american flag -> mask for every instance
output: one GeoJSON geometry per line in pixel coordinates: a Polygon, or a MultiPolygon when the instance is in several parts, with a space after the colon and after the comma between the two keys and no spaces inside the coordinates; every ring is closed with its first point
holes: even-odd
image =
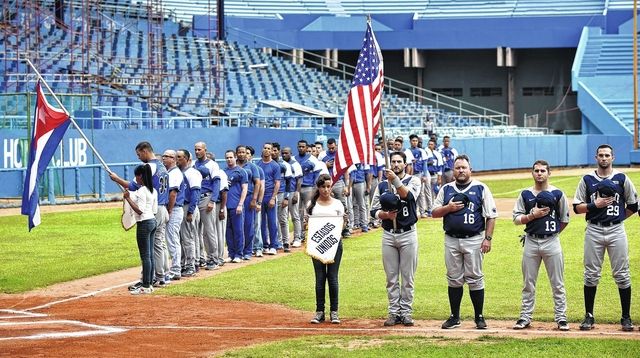
{"type": "Polygon", "coordinates": [[[383,89],[383,60],[382,55],[369,21],[368,22],[362,48],[359,55],[354,76],[349,93],[339,139],[333,174],[334,183],[351,165],[359,163],[375,164],[374,138],[380,125],[381,113],[381,100],[383,89]]]}

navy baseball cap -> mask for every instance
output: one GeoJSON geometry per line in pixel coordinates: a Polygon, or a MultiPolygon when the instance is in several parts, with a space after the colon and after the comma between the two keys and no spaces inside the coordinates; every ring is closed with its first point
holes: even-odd
{"type": "Polygon", "coordinates": [[[610,197],[615,196],[616,192],[616,184],[612,181],[609,179],[604,179],[597,184],[597,193],[598,191],[600,197],[610,197]]]}
{"type": "Polygon", "coordinates": [[[381,207],[383,211],[396,211],[400,209],[401,200],[400,199],[397,195],[391,192],[383,192],[385,193],[381,194],[379,199],[381,207]]]}
{"type": "Polygon", "coordinates": [[[469,202],[470,200],[468,196],[464,193],[456,193],[450,200],[450,201],[457,202],[462,202],[464,205],[465,207],[469,202]]]}
{"type": "Polygon", "coordinates": [[[538,208],[547,207],[552,208],[556,205],[556,200],[554,196],[551,192],[547,191],[542,191],[536,195],[536,204],[538,208]]]}

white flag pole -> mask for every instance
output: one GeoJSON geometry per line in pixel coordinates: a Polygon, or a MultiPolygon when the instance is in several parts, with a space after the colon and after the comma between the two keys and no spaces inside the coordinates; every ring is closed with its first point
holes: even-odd
{"type": "Polygon", "coordinates": [[[97,150],[89,140],[77,123],[73,118],[59,99],[39,72],[33,64],[29,59],[25,59],[26,63],[31,67],[40,80],[48,90],[53,97],[56,101],[59,107],[67,113],[71,122],[91,149],[97,158],[101,163],[104,167],[106,171],[110,173],[112,172],[109,167],[100,155],[97,150]]]}

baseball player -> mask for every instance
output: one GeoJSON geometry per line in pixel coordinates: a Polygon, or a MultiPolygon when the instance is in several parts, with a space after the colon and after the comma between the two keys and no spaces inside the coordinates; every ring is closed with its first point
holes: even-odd
{"type": "Polygon", "coordinates": [[[476,329],[486,329],[487,325],[483,316],[484,292],[484,277],[482,269],[483,256],[491,250],[491,241],[497,216],[497,208],[489,188],[484,184],[472,178],[470,161],[467,155],[460,155],[454,160],[453,171],[455,182],[444,185],[437,195],[432,214],[434,218],[443,217],[443,225],[445,233],[445,260],[447,271],[449,301],[452,315],[442,324],[442,329],[452,329],[460,326],[460,305],[463,294],[463,286],[466,281],[468,285],[475,314],[476,329]]]}
{"type": "Polygon", "coordinates": [[[454,160],[458,155],[457,150],[450,146],[450,136],[443,136],[443,144],[438,148],[441,155],[443,159],[443,184],[451,182],[454,180],[453,171],[454,160]]]}
{"type": "MultiPolygon", "coordinates": [[[[153,188],[158,192],[158,209],[156,215],[157,226],[154,241],[154,268],[155,272],[154,287],[163,287],[169,283],[167,262],[166,251],[165,232],[168,219],[167,207],[168,199],[168,173],[165,167],[161,161],[157,159],[149,142],[144,141],[137,144],[135,148],[136,154],[141,161],[150,165],[152,173],[153,188]]],[[[134,180],[129,182],[121,178],[115,173],[111,171],[110,176],[112,180],[130,191],[134,191],[141,187],[134,180]]],[[[142,282],[129,286],[129,290],[135,290],[142,286],[142,282]]]]}
{"type": "Polygon", "coordinates": [[[428,199],[427,206],[427,215],[430,216],[433,207],[433,203],[437,194],[437,190],[442,184],[442,175],[443,159],[440,153],[436,148],[436,144],[435,140],[430,139],[428,142],[428,148],[424,150],[427,152],[427,159],[426,161],[427,169],[429,172],[431,180],[429,187],[427,188],[432,193],[426,198],[428,199]]]}
{"type": "Polygon", "coordinates": [[[200,191],[202,179],[200,172],[190,166],[191,156],[188,150],[181,149],[176,152],[176,159],[177,165],[183,173],[184,178],[181,190],[184,194],[183,219],[180,229],[180,235],[182,250],[182,256],[181,260],[182,266],[181,276],[188,277],[194,276],[197,269],[195,261],[195,257],[196,250],[195,246],[198,239],[198,233],[199,211],[197,207],[200,196],[200,191]]]}
{"type": "Polygon", "coordinates": [[[431,180],[431,176],[428,170],[427,161],[427,152],[422,148],[418,146],[420,138],[413,133],[410,137],[410,150],[414,158],[413,171],[413,175],[420,179],[422,183],[422,187],[420,195],[417,201],[418,205],[418,210],[419,216],[424,218],[428,217],[429,204],[432,202],[430,188],[431,180]]]}
{"type": "Polygon", "coordinates": [[[513,220],[516,225],[526,225],[523,247],[522,268],[524,286],[522,292],[522,303],[520,316],[513,328],[518,330],[528,328],[532,319],[535,302],[535,295],[536,283],[541,262],[543,261],[550,281],[555,307],[555,320],[560,331],[569,331],[566,314],[566,298],[563,273],[564,269],[564,262],[559,235],[569,222],[569,210],[565,195],[557,188],[547,183],[550,175],[550,166],[545,160],[537,160],[532,166],[532,174],[535,185],[522,191],[515,204],[513,211],[513,220]]]}
{"type": "Polygon", "coordinates": [[[291,165],[281,158],[281,146],[277,141],[272,143],[272,159],[279,164],[281,179],[281,183],[277,195],[277,204],[278,238],[278,247],[282,247],[284,252],[290,252],[288,229],[288,207],[291,194],[288,191],[289,183],[293,178],[293,171],[291,165]]]}
{"type": "Polygon", "coordinates": [[[220,174],[221,170],[216,162],[206,156],[207,150],[206,143],[202,142],[197,142],[194,146],[195,155],[197,159],[193,167],[202,174],[201,195],[198,205],[200,213],[200,219],[199,234],[203,241],[206,252],[206,270],[212,270],[217,269],[219,265],[217,261],[218,243],[217,233],[214,216],[217,215],[215,211],[216,205],[216,199],[220,191],[220,174]]]}
{"type": "Polygon", "coordinates": [[[226,239],[228,251],[228,258],[235,263],[241,262],[244,250],[246,246],[245,241],[244,209],[247,195],[248,177],[247,171],[237,165],[236,151],[228,150],[225,153],[225,159],[227,166],[224,170],[227,176],[229,189],[227,193],[227,201],[226,205],[227,211],[227,218],[226,239]]]}
{"type": "Polygon", "coordinates": [[[300,247],[302,240],[302,224],[298,207],[300,198],[300,191],[303,173],[300,164],[292,157],[292,149],[289,147],[284,147],[282,153],[283,161],[287,163],[291,166],[293,173],[291,180],[288,183],[287,191],[289,192],[288,209],[293,225],[294,239],[290,247],[300,247]]]}
{"type": "Polygon", "coordinates": [[[412,318],[412,306],[414,294],[414,277],[417,266],[418,252],[418,239],[416,226],[417,218],[416,200],[421,190],[421,181],[405,172],[406,158],[404,152],[393,152],[390,157],[390,169],[385,169],[387,180],[380,182],[374,191],[371,212],[372,217],[382,220],[383,233],[382,238],[382,258],[387,282],[386,286],[389,303],[388,309],[389,315],[383,326],[392,326],[401,323],[406,326],[411,326],[415,323],[412,318]]]}
{"type": "Polygon", "coordinates": [[[176,151],[171,149],[165,151],[162,156],[163,163],[168,171],[169,177],[168,188],[169,194],[169,198],[167,206],[167,210],[169,217],[166,230],[166,237],[167,245],[171,259],[169,274],[170,280],[180,280],[181,276],[181,257],[182,255],[179,231],[184,216],[182,207],[184,203],[184,191],[181,190],[184,177],[181,170],[176,166],[176,151]]]}
{"type": "MultiPolygon", "coordinates": [[[[257,208],[261,205],[258,200],[260,189],[260,173],[258,167],[253,163],[249,159],[251,155],[245,146],[241,145],[236,147],[237,164],[246,171],[248,180],[247,193],[244,203],[244,247],[241,251],[241,256],[235,261],[239,262],[244,259],[249,259],[253,251],[253,244],[256,233],[255,225],[256,213],[257,208]]],[[[258,250],[256,256],[262,256],[262,250],[258,250]]],[[[233,261],[233,257],[229,257],[229,260],[233,261]]]]}
{"type": "Polygon", "coordinates": [[[370,185],[370,175],[368,175],[370,169],[368,164],[363,164],[359,163],[351,166],[348,171],[349,185],[349,192],[351,193],[352,205],[351,215],[353,216],[353,220],[351,222],[353,228],[360,228],[361,232],[365,233],[369,231],[366,199],[367,189],[370,185]]]}
{"type": "Polygon", "coordinates": [[[615,158],[613,148],[607,144],[602,144],[597,148],[595,158],[598,165],[597,169],[593,172],[583,176],[578,186],[573,203],[574,212],[578,214],[586,214],[587,227],[585,232],[584,255],[584,285],[585,317],[580,326],[580,330],[591,330],[595,324],[593,310],[596,292],[601,273],[605,250],[608,251],[613,277],[618,287],[622,311],[621,325],[623,331],[633,331],[633,324],[630,315],[631,293],[631,285],[627,237],[623,221],[638,210],[637,193],[630,179],[624,174],[614,169],[612,165],[615,158]]]}
{"type": "Polygon", "coordinates": [[[266,254],[273,255],[277,254],[278,241],[277,206],[277,197],[282,178],[279,164],[272,159],[272,147],[271,143],[264,143],[262,153],[262,159],[257,164],[264,172],[265,179],[264,186],[264,191],[260,215],[262,216],[261,227],[262,241],[266,254]]]}
{"type": "MultiPolygon", "coordinates": [[[[301,166],[303,174],[301,184],[298,190],[300,198],[299,207],[299,217],[304,218],[304,212],[313,195],[313,188],[318,177],[321,174],[323,166],[326,171],[326,166],[315,157],[307,152],[310,147],[306,140],[300,140],[297,145],[298,153],[294,158],[301,166]]],[[[303,242],[306,237],[306,229],[302,226],[300,238],[303,242]]]]}

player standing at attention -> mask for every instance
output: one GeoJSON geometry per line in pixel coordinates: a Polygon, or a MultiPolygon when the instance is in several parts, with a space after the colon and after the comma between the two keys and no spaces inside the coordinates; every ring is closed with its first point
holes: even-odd
{"type": "Polygon", "coordinates": [[[236,160],[236,152],[228,149],[225,153],[225,159],[227,166],[224,170],[227,176],[229,189],[227,193],[227,220],[226,237],[228,252],[228,258],[234,263],[238,263],[242,261],[246,238],[244,235],[245,230],[243,209],[247,194],[248,178],[247,172],[238,166],[236,160]]]}
{"type": "Polygon", "coordinates": [[[560,331],[569,331],[566,314],[566,296],[564,284],[564,260],[559,235],[569,222],[569,210],[565,195],[557,187],[547,184],[551,169],[547,161],[537,159],[532,168],[532,174],[534,181],[534,186],[522,191],[515,204],[513,211],[513,220],[516,225],[526,225],[523,247],[522,268],[524,286],[522,292],[522,303],[520,317],[512,328],[517,329],[528,328],[532,319],[535,302],[536,283],[541,262],[543,261],[548,275],[553,295],[555,307],[555,320],[560,331]]]}
{"type": "Polygon", "coordinates": [[[390,168],[385,170],[387,180],[380,182],[374,191],[371,212],[371,216],[382,221],[382,258],[387,282],[386,286],[389,302],[388,311],[389,315],[383,326],[392,326],[401,323],[406,326],[413,326],[412,311],[414,292],[414,279],[418,257],[418,237],[415,223],[418,221],[416,199],[421,191],[421,183],[419,179],[405,172],[406,158],[404,152],[392,152],[390,158],[390,168]]]}
{"type": "Polygon", "coordinates": [[[442,180],[443,184],[451,182],[454,180],[453,171],[454,160],[458,155],[458,151],[449,145],[451,140],[449,136],[443,136],[443,143],[438,149],[443,159],[443,174],[442,180]]]}
{"type": "Polygon", "coordinates": [[[597,148],[595,157],[598,166],[595,171],[584,176],[578,185],[573,203],[574,212],[578,214],[586,214],[587,227],[585,232],[584,253],[584,285],[585,317],[580,326],[580,330],[590,330],[594,327],[595,321],[593,311],[597,286],[600,279],[605,250],[608,251],[613,277],[618,287],[622,311],[621,323],[623,331],[633,331],[633,324],[630,316],[631,294],[631,281],[629,265],[628,245],[626,231],[622,222],[638,210],[637,193],[630,179],[624,174],[614,169],[612,165],[615,158],[613,148],[607,144],[602,144],[597,148]]]}
{"type": "Polygon", "coordinates": [[[451,315],[442,325],[443,330],[460,327],[460,307],[464,282],[468,284],[475,315],[476,329],[486,329],[487,325],[483,316],[484,292],[484,276],[482,268],[483,256],[491,250],[491,241],[497,216],[497,208],[489,188],[485,184],[472,179],[470,161],[467,155],[460,155],[454,160],[453,169],[454,182],[444,185],[437,195],[432,214],[434,218],[444,217],[443,224],[445,235],[445,260],[447,271],[449,301],[451,310],[451,315]]]}

